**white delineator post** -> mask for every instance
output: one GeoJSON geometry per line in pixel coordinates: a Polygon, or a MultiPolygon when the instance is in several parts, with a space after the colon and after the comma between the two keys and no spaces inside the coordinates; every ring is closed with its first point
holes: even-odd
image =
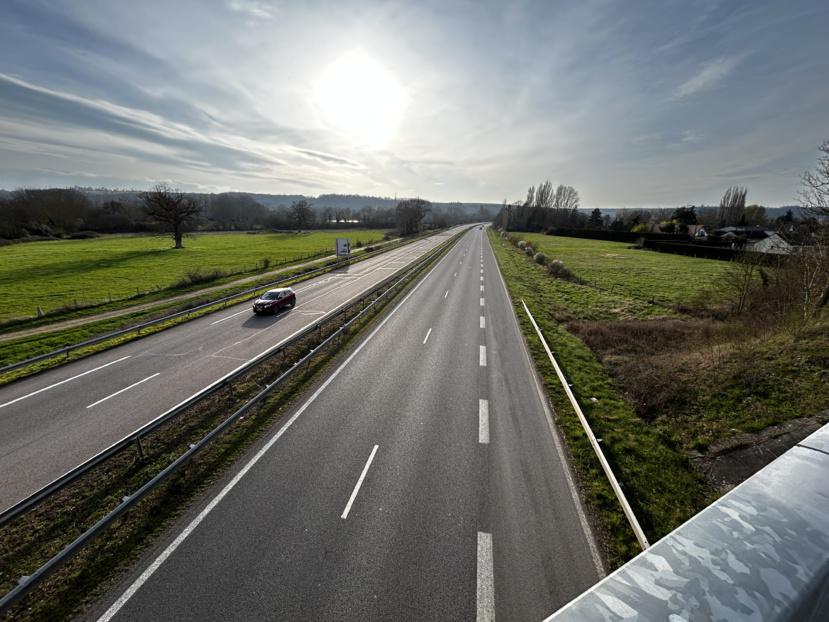
{"type": "Polygon", "coordinates": [[[577,415],[615,494],[621,505],[624,513],[642,549],[647,549],[650,545],[622,490],[620,485],[605,457],[594,434],[587,421],[565,377],[534,318],[523,299],[522,304],[536,332],[577,415]]]}

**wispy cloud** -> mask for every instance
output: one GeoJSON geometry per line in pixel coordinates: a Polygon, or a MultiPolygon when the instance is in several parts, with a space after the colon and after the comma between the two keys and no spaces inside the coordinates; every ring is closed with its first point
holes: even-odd
{"type": "Polygon", "coordinates": [[[697,143],[701,141],[702,137],[700,133],[692,129],[685,129],[680,135],[679,142],[682,144],[690,144],[697,143]]]}
{"type": "Polygon", "coordinates": [[[743,60],[744,56],[742,54],[729,57],[718,58],[705,64],[697,73],[678,87],[675,94],[676,98],[683,98],[711,88],[732,73],[743,60]]]}
{"type": "Polygon", "coordinates": [[[271,19],[275,17],[277,9],[276,3],[263,0],[230,0],[227,6],[234,12],[245,14],[250,17],[261,19],[271,19]]]}

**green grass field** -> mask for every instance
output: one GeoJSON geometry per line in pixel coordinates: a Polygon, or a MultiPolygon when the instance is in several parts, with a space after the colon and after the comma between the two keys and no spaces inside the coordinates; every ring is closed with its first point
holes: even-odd
{"type": "Polygon", "coordinates": [[[728,268],[728,262],[631,249],[631,244],[530,233],[515,233],[514,235],[531,243],[536,250],[545,253],[549,258],[562,260],[567,267],[592,285],[640,301],[654,301],[667,304],[691,301],[702,292],[728,268]]]}
{"type": "Polygon", "coordinates": [[[187,272],[196,269],[204,271],[218,270],[228,273],[252,272],[267,256],[272,266],[292,259],[326,250],[334,251],[334,238],[347,237],[352,241],[373,242],[382,239],[383,230],[355,230],[300,233],[204,233],[185,238],[183,249],[172,249],[169,237],[116,235],[86,240],[67,240],[23,243],[0,247],[0,321],[34,315],[37,306],[46,312],[76,303],[83,305],[126,298],[141,292],[167,288],[184,277],[187,272]]]}

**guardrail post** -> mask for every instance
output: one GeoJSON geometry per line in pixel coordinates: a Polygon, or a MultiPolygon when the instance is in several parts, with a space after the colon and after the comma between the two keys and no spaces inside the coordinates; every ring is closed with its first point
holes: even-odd
{"type": "Polygon", "coordinates": [[[135,442],[139,457],[139,460],[142,461],[145,459],[145,455],[142,446],[140,437],[136,437],[135,442]]]}

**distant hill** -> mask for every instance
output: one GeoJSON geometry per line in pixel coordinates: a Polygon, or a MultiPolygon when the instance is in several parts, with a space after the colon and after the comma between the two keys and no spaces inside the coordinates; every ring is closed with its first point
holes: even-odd
{"type": "MultiPolygon", "coordinates": [[[[323,194],[318,196],[308,195],[230,192],[219,194],[244,195],[249,196],[265,207],[272,209],[289,206],[294,202],[304,199],[310,201],[315,208],[349,209],[358,210],[367,206],[375,208],[394,208],[399,201],[407,197],[394,198],[363,195],[323,194]]],[[[134,190],[113,190],[101,188],[76,188],[97,203],[101,203],[112,200],[117,200],[125,202],[135,202],[140,191],[134,190]]],[[[482,207],[493,215],[500,209],[501,204],[497,203],[463,202],[433,202],[434,207],[445,210],[458,209],[462,212],[467,213],[478,210],[482,207]]],[[[200,196],[217,196],[214,194],[188,193],[200,196]]]]}

